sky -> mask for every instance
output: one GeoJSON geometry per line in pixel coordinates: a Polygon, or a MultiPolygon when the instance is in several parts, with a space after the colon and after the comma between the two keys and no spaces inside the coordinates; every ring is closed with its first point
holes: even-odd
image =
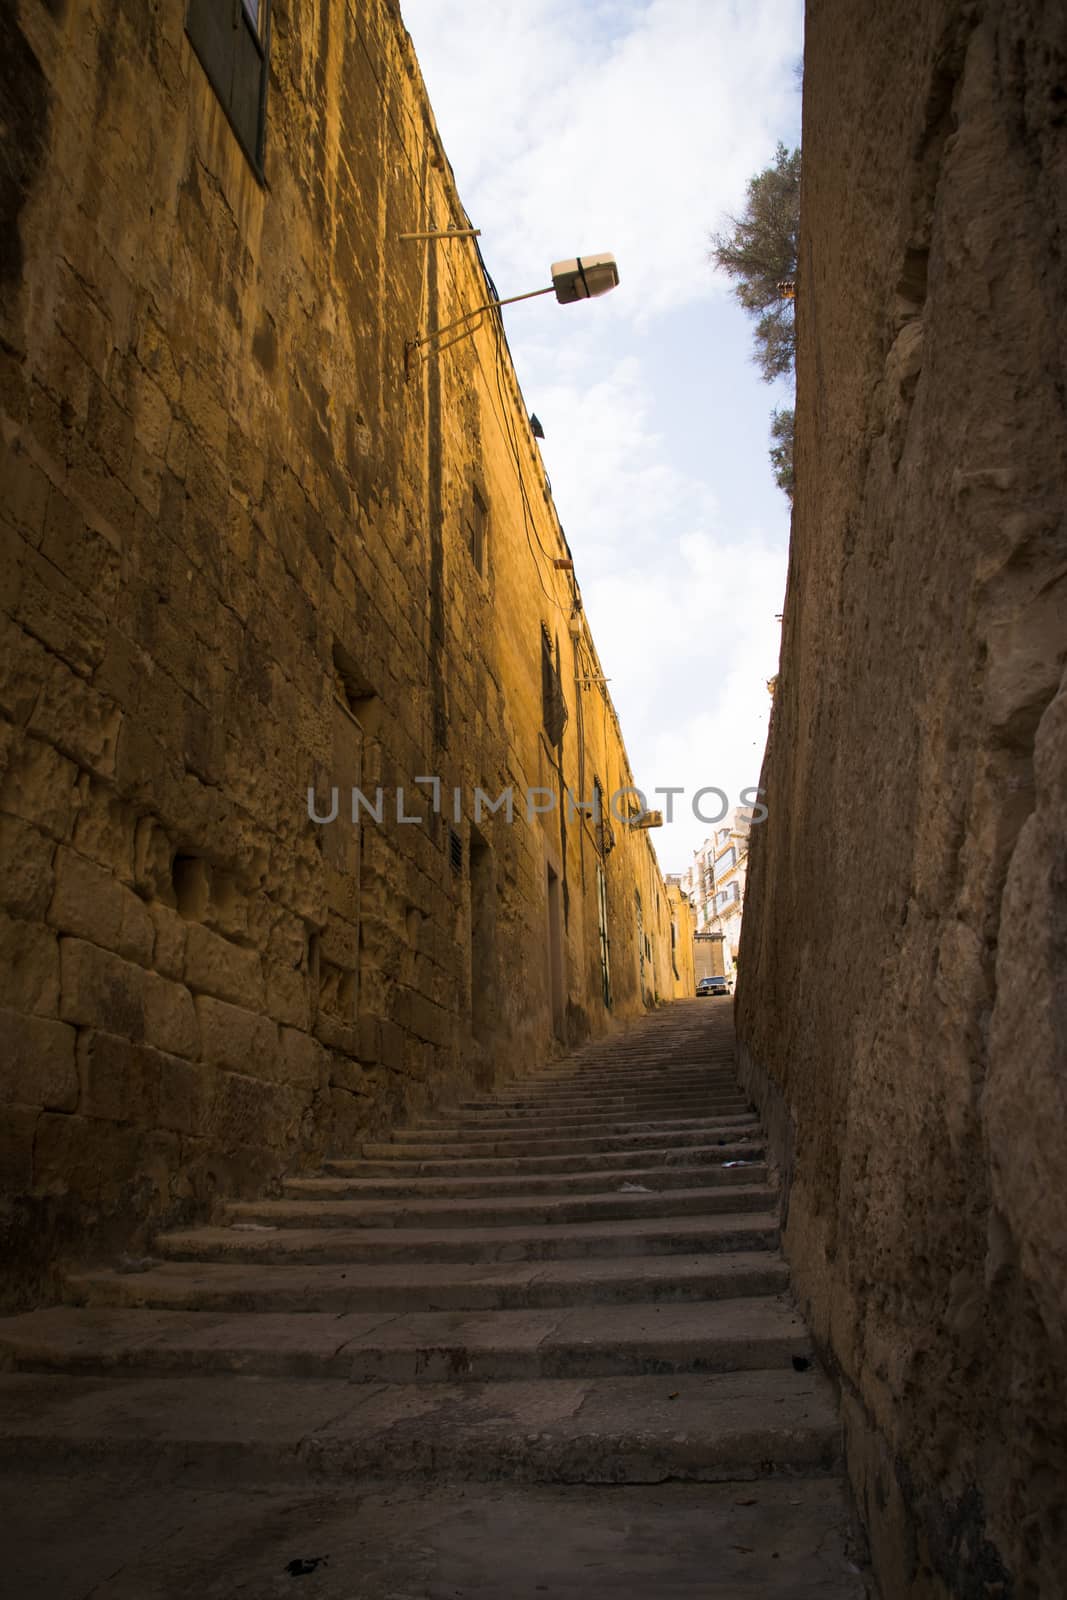
{"type": "MultiPolygon", "coordinates": [[[[656,786],[685,787],[673,803],[675,820],[652,835],[663,871],[683,871],[711,827],[693,816],[692,796],[713,785],[738,804],[741,789],[758,784],[770,704],[766,682],[777,670],[789,529],[788,501],[774,483],[767,452],[770,412],[790,400],[787,387],[763,383],[752,361],[751,324],[708,261],[709,234],[744,207],[746,180],[773,160],[776,144],[799,145],[803,0],[437,0],[400,0],[459,192],[501,297],[542,286],[553,261],[610,250],[618,260],[621,285],[603,299],[562,307],[549,295],[504,310],[507,335],[526,403],[543,424],[542,455],[575,564],[587,618],[619,717],[635,777],[654,807],[665,808],[656,786]]],[[[700,804],[713,815],[714,795],[700,804]]]]}

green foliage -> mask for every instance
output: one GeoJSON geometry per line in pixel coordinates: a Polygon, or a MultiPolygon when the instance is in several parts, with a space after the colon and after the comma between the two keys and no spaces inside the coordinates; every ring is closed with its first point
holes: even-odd
{"type": "Polygon", "coordinates": [[[742,217],[726,217],[727,229],[711,236],[710,260],[735,280],[734,295],[747,314],[758,319],[754,332],[757,363],[766,382],[793,372],[795,352],[793,301],[781,297],[779,285],[785,279],[795,279],[797,268],[800,190],[800,149],[789,151],[779,142],[774,162],[748,181],[746,206],[742,217]]]}
{"type": "Polygon", "coordinates": [[[795,415],[793,407],[774,410],[772,414],[770,435],[772,443],[769,453],[776,483],[792,501],[794,490],[794,431],[795,415]]]}

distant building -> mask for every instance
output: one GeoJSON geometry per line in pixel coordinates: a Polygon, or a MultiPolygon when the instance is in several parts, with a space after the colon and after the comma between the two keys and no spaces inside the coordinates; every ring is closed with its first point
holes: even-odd
{"type": "Polygon", "coordinates": [[[723,949],[726,973],[732,972],[736,967],[740,938],[747,867],[750,820],[747,808],[734,808],[722,827],[715,831],[712,861],[713,895],[711,927],[723,933],[723,949]]]}
{"type": "Polygon", "coordinates": [[[749,808],[739,807],[733,809],[695,853],[691,865],[680,880],[695,906],[697,940],[706,935],[721,935],[722,965],[719,969],[730,975],[736,966],[743,909],[750,823],[749,808]]]}

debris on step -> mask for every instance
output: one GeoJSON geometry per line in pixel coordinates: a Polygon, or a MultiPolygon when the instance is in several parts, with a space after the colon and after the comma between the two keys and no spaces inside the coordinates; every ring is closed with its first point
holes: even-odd
{"type": "Polygon", "coordinates": [[[136,1257],[127,1254],[123,1254],[118,1257],[115,1270],[118,1274],[129,1275],[145,1273],[153,1269],[157,1263],[152,1256],[136,1257]]]}
{"type": "Polygon", "coordinates": [[[328,1562],[328,1555],[310,1558],[296,1558],[287,1563],[286,1570],[290,1576],[301,1576],[313,1574],[320,1566],[325,1566],[328,1562]]]}

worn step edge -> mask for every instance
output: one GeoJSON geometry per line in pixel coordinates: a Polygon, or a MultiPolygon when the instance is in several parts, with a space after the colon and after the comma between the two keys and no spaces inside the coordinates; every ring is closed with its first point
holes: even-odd
{"type": "Polygon", "coordinates": [[[655,1062],[619,1058],[618,1062],[610,1066],[585,1067],[565,1062],[555,1071],[545,1069],[525,1076],[502,1079],[494,1088],[501,1092],[517,1092],[565,1084],[613,1084],[621,1082],[656,1082],[673,1077],[690,1075],[731,1074],[736,1078],[737,1067],[734,1055],[717,1057],[696,1055],[691,1057],[677,1058],[669,1056],[655,1062]]]}
{"type": "Polygon", "coordinates": [[[624,1223],[573,1223],[538,1229],[508,1228],[434,1230],[334,1228],[311,1229],[269,1228],[248,1232],[235,1228],[208,1227],[159,1235],[154,1253],[169,1259],[223,1259],[235,1261],[297,1261],[366,1263],[396,1261],[512,1262],[670,1254],[775,1248],[778,1243],[778,1221],[769,1211],[681,1218],[629,1219],[624,1223]]]}
{"type": "Polygon", "coordinates": [[[115,1380],[28,1374],[0,1375],[0,1465],[9,1470],[84,1472],[121,1466],[131,1472],[180,1470],[183,1483],[303,1481],[365,1474],[387,1480],[413,1477],[579,1483],[749,1480],[780,1475],[823,1475],[840,1471],[840,1433],[831,1385],[816,1374],[764,1372],[654,1377],[544,1380],[392,1387],[332,1380],[235,1377],[115,1380]]]}
{"type": "Polygon", "coordinates": [[[323,1161],[323,1172],[329,1175],[376,1178],[396,1178],[397,1182],[419,1177],[508,1176],[518,1184],[543,1176],[611,1170],[622,1172],[645,1170],[666,1171],[688,1163],[717,1164],[737,1158],[763,1159],[764,1141],[743,1133],[736,1142],[721,1138],[702,1145],[688,1146],[661,1145],[650,1149],[643,1147],[630,1151],[594,1151],[552,1156],[424,1158],[394,1157],[389,1160],[338,1156],[323,1161]]]}
{"type": "Polygon", "coordinates": [[[660,1107],[649,1108],[647,1112],[635,1109],[613,1115],[609,1113],[591,1113],[580,1116],[534,1115],[526,1113],[504,1116],[466,1117],[459,1119],[436,1117],[421,1118],[407,1127],[396,1129],[397,1135],[427,1137],[437,1134],[478,1135],[484,1132],[580,1133],[584,1130],[625,1131],[635,1128],[662,1128],[668,1132],[710,1120],[753,1113],[750,1103],[736,1096],[727,1102],[703,1102],[682,1108],[660,1107]]]}
{"type": "Polygon", "coordinates": [[[617,1106],[636,1106],[644,1108],[650,1105],[685,1103],[717,1097],[734,1097],[743,1092],[737,1083],[728,1084],[694,1084],[690,1086],[663,1086],[643,1092],[622,1093],[612,1092],[513,1098],[487,1097],[475,1101],[439,1102],[437,1109],[450,1114],[496,1112],[511,1114],[535,1113],[549,1108],[560,1112],[602,1111],[617,1106]]]}
{"type": "Polygon", "coordinates": [[[443,1126],[461,1128],[478,1128],[497,1125],[509,1127],[519,1124],[532,1126],[571,1127],[641,1123],[687,1122],[704,1117],[737,1114],[737,1108],[748,1110],[751,1105],[744,1095],[696,1097],[684,1101],[651,1100],[645,1104],[633,1103],[599,1108],[595,1106],[563,1111],[553,1106],[473,1112],[440,1107],[413,1123],[416,1127],[443,1126]]]}
{"type": "Polygon", "coordinates": [[[563,1116],[587,1114],[601,1115],[614,1110],[685,1107],[724,1100],[745,1099],[743,1091],[735,1084],[726,1088],[710,1085],[698,1086],[683,1092],[676,1089],[629,1095],[612,1094],[565,1097],[544,1097],[511,1101],[497,1099],[453,1104],[442,1102],[435,1108],[436,1114],[452,1116],[474,1116],[496,1115],[509,1117],[544,1114],[550,1112],[563,1116]]]}
{"type": "Polygon", "coordinates": [[[756,1117],[750,1113],[740,1113],[729,1117],[700,1119],[699,1125],[675,1129],[664,1129],[650,1124],[638,1124],[626,1133],[574,1134],[554,1137],[546,1133],[524,1132],[520,1126],[506,1136],[490,1131],[476,1138],[469,1135],[446,1137],[428,1133],[424,1138],[412,1132],[398,1130],[389,1140],[369,1140],[361,1145],[363,1154],[369,1148],[399,1153],[410,1150],[427,1155],[437,1149],[448,1155],[470,1150],[476,1153],[548,1153],[587,1150],[609,1150],[668,1142],[678,1147],[686,1143],[703,1143],[719,1133],[728,1134],[759,1126],[756,1117]]]}
{"type": "Polygon", "coordinates": [[[562,1090],[607,1087],[654,1086],[670,1081],[709,1080],[737,1081],[737,1066],[735,1061],[686,1060],[650,1067],[629,1066],[603,1069],[595,1073],[584,1071],[568,1071],[549,1076],[536,1075],[522,1079],[505,1078],[491,1086],[469,1087],[462,1092],[472,1098],[485,1098],[489,1096],[514,1096],[562,1090]]]}
{"type": "Polygon", "coordinates": [[[759,1158],[742,1156],[698,1165],[607,1169],[546,1174],[451,1177],[363,1177],[338,1174],[286,1179],[282,1185],[284,1197],[295,1199],[474,1199],[491,1196],[508,1197],[616,1192],[629,1183],[651,1192],[704,1187],[729,1187],[747,1182],[766,1183],[768,1169],[759,1158]]]}
{"type": "Polygon", "coordinates": [[[395,1384],[765,1370],[810,1367],[812,1348],[802,1321],[784,1299],[741,1297],[673,1306],[642,1305],[458,1313],[236,1313],[220,1316],[204,1312],[51,1308],[0,1320],[0,1370],[102,1375],[239,1373],[267,1377],[348,1377],[351,1381],[395,1384]]]}
{"type": "Polygon", "coordinates": [[[407,1129],[397,1129],[398,1136],[408,1139],[430,1138],[445,1135],[463,1136],[493,1131],[556,1132],[580,1131],[585,1128],[600,1129],[607,1133],[624,1132],[636,1129],[660,1129],[667,1133],[692,1127],[723,1117],[752,1114],[751,1105],[738,1095],[720,1103],[712,1102],[675,1115],[669,1108],[650,1116],[633,1115],[607,1119],[595,1114],[576,1117],[559,1117],[554,1115],[475,1119],[467,1118],[461,1121],[437,1121],[421,1120],[407,1129]]]}
{"type": "Polygon", "coordinates": [[[428,1228],[542,1226],[551,1228],[570,1223],[688,1216],[767,1208],[774,1203],[775,1191],[767,1183],[749,1183],[661,1191],[619,1192],[557,1197],[406,1200],[291,1199],[231,1202],[221,1207],[221,1218],[230,1224],[264,1223],[279,1227],[305,1227],[428,1228]]]}
{"type": "Polygon", "coordinates": [[[781,1294],[790,1281],[785,1261],[773,1250],[740,1250],[726,1254],[635,1256],[604,1260],[595,1258],[533,1263],[471,1265],[466,1263],[365,1265],[357,1268],[345,1263],[316,1266],[261,1263],[164,1261],[140,1273],[104,1269],[70,1272],[64,1281],[67,1300],[92,1306],[221,1311],[379,1311],[535,1309],[580,1305],[671,1304],[711,1299],[781,1294]]]}

